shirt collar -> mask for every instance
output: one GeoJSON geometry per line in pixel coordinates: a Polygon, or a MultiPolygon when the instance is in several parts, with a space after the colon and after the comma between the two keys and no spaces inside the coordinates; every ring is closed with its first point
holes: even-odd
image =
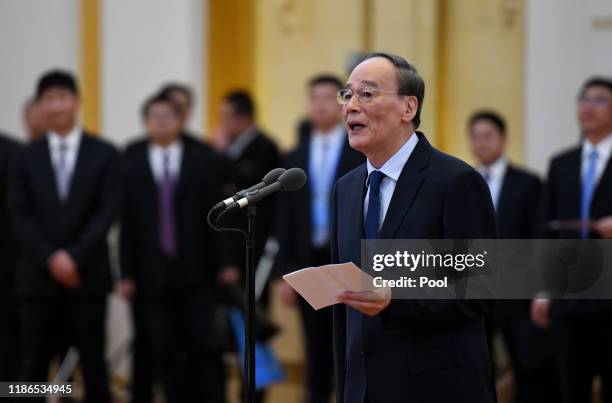
{"type": "Polygon", "coordinates": [[[333,128],[330,132],[325,134],[320,131],[315,129],[312,133],[313,139],[323,139],[327,138],[333,141],[343,137],[345,133],[343,125],[339,124],[333,128]]]}
{"type": "Polygon", "coordinates": [[[487,166],[481,165],[477,169],[481,174],[488,173],[490,177],[495,178],[502,177],[505,173],[508,164],[506,156],[503,155],[491,164],[487,166]]]}
{"type": "Polygon", "coordinates": [[[378,169],[373,166],[369,160],[367,160],[368,179],[371,172],[375,170],[379,170],[386,176],[397,182],[405,164],[408,160],[418,142],[418,136],[413,132],[409,139],[404,144],[401,148],[378,169]]]}
{"type": "Polygon", "coordinates": [[[177,154],[178,153],[182,150],[182,140],[178,139],[174,141],[167,147],[161,147],[160,145],[153,143],[155,142],[150,142],[149,146],[152,151],[156,153],[160,153],[162,155],[166,153],[167,153],[172,156],[177,154]]]}
{"type": "Polygon", "coordinates": [[[609,135],[597,144],[595,145],[587,139],[584,140],[582,150],[582,154],[583,158],[588,157],[590,153],[594,150],[596,150],[598,155],[598,159],[602,161],[607,161],[612,151],[612,132],[609,135]]]}
{"type": "Polygon", "coordinates": [[[60,136],[57,132],[51,131],[48,133],[48,137],[51,147],[56,148],[62,143],[66,145],[70,149],[75,149],[79,146],[82,135],[82,131],[79,126],[75,125],[68,134],[64,136],[60,136]]]}

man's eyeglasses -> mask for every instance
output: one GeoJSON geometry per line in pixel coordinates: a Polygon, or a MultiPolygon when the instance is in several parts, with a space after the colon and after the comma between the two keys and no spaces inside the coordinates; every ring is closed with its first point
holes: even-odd
{"type": "Polygon", "coordinates": [[[404,95],[397,92],[380,90],[369,87],[365,87],[354,92],[352,89],[342,89],[337,92],[337,101],[340,105],[344,106],[348,104],[355,94],[359,103],[369,103],[373,101],[376,97],[382,93],[401,95],[404,95]]]}
{"type": "Polygon", "coordinates": [[[602,97],[595,97],[591,98],[591,97],[582,96],[578,98],[578,103],[582,106],[591,105],[595,107],[607,107],[610,101],[606,98],[602,97]]]}

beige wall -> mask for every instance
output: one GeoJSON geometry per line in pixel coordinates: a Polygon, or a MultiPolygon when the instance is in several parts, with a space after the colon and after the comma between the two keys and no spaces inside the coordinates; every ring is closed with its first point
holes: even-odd
{"type": "Polygon", "coordinates": [[[262,125],[274,135],[284,148],[293,145],[296,137],[296,125],[305,110],[305,84],[312,75],[321,72],[332,72],[341,75],[344,80],[345,63],[350,52],[362,51],[363,0],[318,0],[304,1],[271,0],[256,2],[255,94],[257,98],[259,110],[258,116],[262,125]]]}
{"type": "Polygon", "coordinates": [[[498,110],[507,117],[510,131],[510,155],[516,160],[522,160],[523,40],[523,2],[519,0],[370,0],[310,1],[270,0],[257,3],[256,17],[255,90],[260,110],[260,122],[286,147],[294,144],[296,124],[305,108],[304,84],[312,74],[322,71],[331,71],[342,74],[352,51],[381,50],[397,53],[414,62],[426,81],[426,94],[421,128],[434,144],[446,151],[470,160],[464,123],[476,108],[491,107],[498,110]]]}

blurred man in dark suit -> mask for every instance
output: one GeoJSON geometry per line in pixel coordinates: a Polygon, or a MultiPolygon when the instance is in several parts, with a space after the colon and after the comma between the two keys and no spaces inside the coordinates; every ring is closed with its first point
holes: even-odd
{"type": "Polygon", "coordinates": [[[180,114],[181,136],[183,136],[183,140],[190,141],[194,140],[198,143],[199,136],[189,131],[188,127],[188,123],[190,119],[194,103],[194,98],[193,91],[189,86],[178,83],[168,83],[161,88],[160,94],[170,99],[177,107],[180,114]]]}
{"type": "MultiPolygon", "coordinates": [[[[131,390],[133,403],[150,403],[152,399],[153,373],[153,364],[151,360],[152,355],[149,336],[144,315],[145,302],[137,295],[130,299],[132,311],[132,316],[134,329],[132,363],[132,377],[131,390]]],[[[193,92],[188,86],[176,83],[168,83],[161,88],[159,94],[174,103],[179,115],[181,131],[181,138],[186,146],[203,146],[196,136],[188,132],[187,125],[190,117],[193,104],[193,92]]],[[[129,145],[125,151],[128,156],[135,149],[141,148],[143,143],[148,143],[146,138],[129,145]]]]}
{"type": "Polygon", "coordinates": [[[16,232],[21,245],[21,253],[17,270],[17,293],[20,298],[22,381],[39,382],[47,380],[50,360],[59,349],[71,344],[78,349],[85,384],[86,402],[109,402],[109,390],[107,370],[104,362],[106,297],[111,289],[111,276],[106,235],[115,217],[120,196],[116,179],[117,152],[111,145],[82,130],[77,121],[80,100],[76,82],[69,72],[53,71],[44,75],[38,83],[37,98],[50,129],[47,136],[33,142],[20,152],[14,164],[9,191],[9,205],[16,232]]]}
{"type": "MultiPolygon", "coordinates": [[[[501,239],[527,239],[537,237],[539,218],[539,205],[542,185],[539,178],[509,162],[505,153],[507,142],[506,123],[502,116],[493,111],[484,110],[475,112],[469,119],[468,126],[471,150],[478,163],[477,168],[487,183],[496,212],[498,234],[501,239]]],[[[493,330],[497,326],[503,335],[514,371],[517,388],[517,402],[558,402],[558,397],[555,391],[558,387],[556,379],[554,356],[552,345],[552,334],[548,331],[538,328],[530,320],[529,301],[499,300],[496,305],[495,312],[488,324],[489,336],[489,343],[491,343],[493,330]]]]}
{"type": "Polygon", "coordinates": [[[213,337],[214,290],[218,268],[220,264],[218,239],[204,219],[211,206],[221,199],[220,163],[213,151],[203,144],[185,141],[181,135],[181,117],[179,108],[165,95],[157,95],[146,101],[142,114],[148,138],[130,145],[124,159],[122,174],[125,191],[122,218],[120,249],[122,281],[122,295],[139,300],[140,332],[146,331],[146,338],[150,344],[155,372],[162,385],[167,402],[224,402],[225,376],[220,354],[213,337]]]}
{"type": "MultiPolygon", "coordinates": [[[[336,94],[342,87],[341,81],[333,75],[319,75],[311,79],[308,86],[308,116],[311,129],[304,141],[286,157],[285,167],[300,167],[308,173],[309,183],[298,191],[281,193],[277,218],[279,246],[279,266],[284,273],[307,267],[318,266],[331,263],[330,235],[330,207],[331,195],[335,181],[366,160],[363,154],[350,148],[346,131],[340,120],[341,108],[336,99],[336,94]]],[[[302,319],[305,344],[306,370],[306,403],[328,403],[333,387],[332,321],[332,307],[316,311],[302,298],[298,296],[288,284],[280,282],[285,303],[298,303],[302,319]]]]}
{"type": "MultiPolygon", "coordinates": [[[[243,91],[236,91],[226,94],[220,108],[220,126],[215,134],[214,144],[218,151],[224,155],[225,163],[225,178],[223,190],[225,197],[230,197],[238,191],[249,187],[259,182],[266,173],[280,165],[280,158],[277,146],[269,137],[257,127],[254,120],[255,112],[255,106],[249,94],[243,91]]],[[[257,204],[256,244],[255,261],[257,262],[262,255],[266,240],[271,234],[273,226],[274,208],[276,199],[272,196],[257,204]]],[[[240,278],[244,269],[245,256],[243,239],[235,241],[233,246],[235,262],[238,267],[226,268],[221,274],[221,281],[235,282],[240,278]]],[[[228,222],[235,226],[245,227],[246,220],[243,213],[239,212],[228,218],[228,222]]],[[[263,302],[267,304],[267,293],[264,293],[263,302]]]]}
{"type": "MultiPolygon", "coordinates": [[[[331,236],[333,263],[361,262],[361,239],[469,239],[496,238],[494,211],[485,181],[476,171],[463,162],[440,152],[431,146],[423,133],[415,132],[419,125],[425,85],[415,68],[400,56],[384,53],[375,53],[370,55],[353,70],[344,89],[338,95],[349,136],[350,146],[366,155],[367,161],[338,180],[332,202],[333,215],[331,236]]],[[[338,295],[338,304],[334,306],[334,349],[337,403],[476,402],[489,403],[495,400],[483,319],[491,305],[485,300],[434,300],[392,299],[392,293],[347,290],[338,295]]]]}
{"type": "MultiPolygon", "coordinates": [[[[224,197],[230,197],[239,191],[260,182],[264,175],[273,169],[279,167],[281,162],[277,145],[255,125],[255,106],[251,97],[247,92],[239,90],[228,93],[224,98],[219,109],[220,124],[215,133],[212,144],[224,157],[224,182],[223,191],[224,197]]],[[[231,262],[220,271],[219,279],[223,284],[243,284],[245,269],[245,247],[243,238],[232,237],[225,247],[225,255],[233,257],[231,262]]],[[[270,197],[257,204],[257,215],[255,229],[255,267],[263,254],[267,239],[272,235],[274,212],[277,197],[270,197]]],[[[226,217],[222,224],[229,227],[238,227],[246,230],[247,225],[246,214],[242,210],[226,217]]],[[[265,285],[259,301],[264,309],[268,306],[269,299],[268,285],[265,285]]],[[[264,391],[260,390],[256,395],[257,402],[263,401],[264,391]]]]}
{"type": "MultiPolygon", "coordinates": [[[[581,230],[563,231],[550,235],[567,239],[612,238],[612,163],[610,157],[612,150],[612,79],[595,77],[587,80],[580,91],[577,104],[577,114],[583,136],[581,145],[554,157],[550,164],[543,202],[543,223],[549,223],[554,220],[580,220],[582,224],[581,230]]],[[[602,377],[605,402],[612,402],[612,300],[551,300],[543,298],[534,300],[532,304],[532,316],[535,323],[542,327],[551,326],[556,340],[556,357],[558,361],[562,401],[568,403],[588,402],[591,398],[593,377],[598,374],[602,377]]]]}
{"type": "Polygon", "coordinates": [[[19,148],[19,144],[6,136],[0,134],[0,323],[6,324],[0,335],[0,381],[14,381],[18,379],[18,354],[19,350],[18,303],[15,293],[15,272],[18,255],[18,243],[14,233],[7,204],[7,188],[10,166],[19,148]]]}

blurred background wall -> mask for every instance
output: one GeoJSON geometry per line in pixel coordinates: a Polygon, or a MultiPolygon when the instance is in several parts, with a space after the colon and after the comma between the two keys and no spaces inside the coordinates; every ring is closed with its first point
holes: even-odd
{"type": "Polygon", "coordinates": [[[197,132],[210,134],[216,123],[217,102],[226,90],[243,86],[252,91],[258,102],[258,120],[286,149],[295,143],[295,126],[304,109],[306,80],[314,73],[328,71],[344,75],[358,54],[373,50],[394,51],[415,63],[427,81],[422,130],[443,150],[469,160],[464,124],[471,111],[483,107],[496,109],[509,119],[511,157],[543,173],[550,154],[575,141],[578,135],[573,111],[576,92],[583,80],[592,73],[612,74],[612,3],[606,0],[390,0],[266,0],[127,0],[3,0],[0,6],[0,83],[3,95],[0,101],[0,128],[22,138],[21,109],[24,101],[32,92],[36,77],[50,67],[66,67],[79,73],[84,94],[83,119],[86,125],[121,145],[140,131],[139,107],[144,98],[168,80],[190,84],[195,90],[196,104],[190,126],[197,132]]]}

